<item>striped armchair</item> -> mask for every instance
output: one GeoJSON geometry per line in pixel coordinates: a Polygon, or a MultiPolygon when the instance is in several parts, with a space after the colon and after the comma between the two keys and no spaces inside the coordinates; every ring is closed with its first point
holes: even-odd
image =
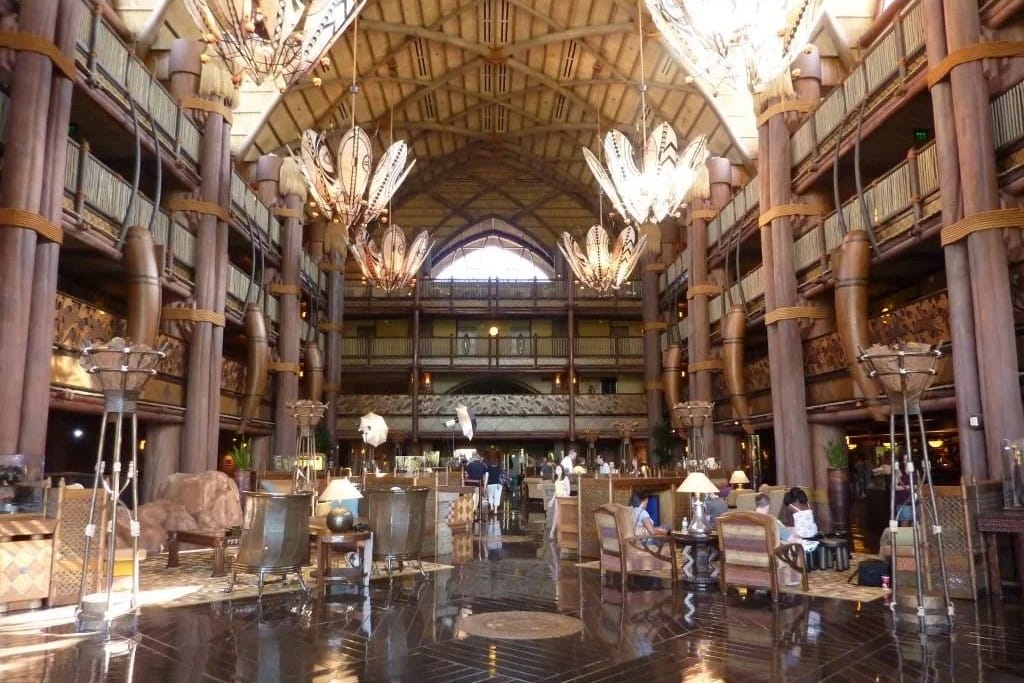
{"type": "Polygon", "coordinates": [[[801,544],[780,543],[778,539],[777,521],[768,515],[755,512],[731,511],[721,515],[717,522],[720,556],[719,580],[722,592],[726,593],[730,585],[769,589],[773,599],[777,601],[780,587],[784,585],[799,585],[804,592],[808,590],[805,553],[801,544]]]}
{"type": "Polygon", "coordinates": [[[677,577],[675,545],[668,536],[635,537],[632,508],[619,504],[609,503],[599,506],[594,512],[600,546],[600,566],[602,581],[608,571],[619,573],[622,591],[626,591],[628,574],[637,574],[663,578],[670,578],[674,587],[677,577]]]}

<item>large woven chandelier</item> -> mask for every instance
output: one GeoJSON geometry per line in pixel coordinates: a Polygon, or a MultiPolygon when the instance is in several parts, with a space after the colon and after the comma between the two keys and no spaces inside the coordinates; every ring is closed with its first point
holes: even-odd
{"type": "Polygon", "coordinates": [[[325,132],[306,130],[302,134],[300,168],[310,190],[311,199],[319,211],[329,220],[325,233],[325,247],[332,251],[342,251],[349,240],[349,235],[386,216],[391,198],[410,172],[415,161],[407,163],[408,147],[404,141],[393,142],[387,149],[371,175],[372,147],[369,136],[353,122],[352,127],[342,135],[335,150],[331,149],[325,132]]]}
{"type": "Polygon", "coordinates": [[[617,130],[610,130],[604,139],[604,152],[607,170],[589,149],[583,148],[585,160],[592,173],[620,216],[626,221],[641,227],[645,236],[652,235],[647,244],[652,251],[660,251],[660,240],[655,234],[658,223],[671,215],[676,215],[684,202],[689,188],[708,155],[706,138],[702,136],[695,139],[680,155],[677,135],[668,123],[661,123],[647,136],[647,119],[645,71],[643,42],[642,9],[638,0],[637,8],[641,83],[640,88],[640,136],[643,146],[638,164],[632,144],[627,135],[617,130]]]}
{"type": "Polygon", "coordinates": [[[380,239],[380,246],[370,237],[366,227],[360,227],[355,230],[350,244],[350,251],[356,259],[364,276],[377,287],[386,291],[392,291],[408,286],[415,278],[432,245],[427,230],[421,230],[408,247],[403,230],[399,226],[393,224],[381,230],[380,239]]]}
{"type": "Polygon", "coordinates": [[[204,41],[211,45],[237,76],[237,69],[246,72],[258,86],[266,80],[280,81],[282,89],[300,79],[321,62],[322,57],[338,35],[342,33],[349,18],[354,17],[366,0],[185,0],[185,5],[202,32],[204,41]]]}
{"type": "Polygon", "coordinates": [[[747,88],[755,96],[778,94],[788,96],[793,93],[789,69],[797,54],[810,40],[811,34],[824,12],[824,0],[646,0],[647,6],[657,27],[693,77],[703,79],[715,94],[724,85],[739,89],[747,88]]]}
{"type": "Polygon", "coordinates": [[[577,279],[599,293],[605,293],[619,288],[633,270],[644,250],[648,237],[640,235],[635,227],[628,225],[620,232],[613,248],[609,249],[610,237],[602,225],[594,225],[587,232],[585,242],[585,253],[569,233],[564,232],[558,245],[577,279]]]}

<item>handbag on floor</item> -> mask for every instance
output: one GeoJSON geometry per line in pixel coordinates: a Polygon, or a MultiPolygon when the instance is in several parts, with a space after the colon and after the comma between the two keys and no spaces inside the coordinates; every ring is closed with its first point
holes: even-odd
{"type": "Polygon", "coordinates": [[[890,566],[888,560],[869,558],[860,561],[855,572],[850,577],[849,582],[853,583],[855,579],[858,586],[882,587],[882,576],[890,576],[890,566]]]}

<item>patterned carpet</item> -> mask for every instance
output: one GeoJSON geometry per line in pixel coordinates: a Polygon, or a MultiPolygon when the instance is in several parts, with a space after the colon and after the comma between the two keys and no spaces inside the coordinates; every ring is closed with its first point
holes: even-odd
{"type": "MultiPolygon", "coordinates": [[[[808,586],[809,590],[805,593],[797,587],[783,587],[783,592],[833,598],[861,602],[868,602],[882,598],[886,593],[882,588],[863,586],[858,586],[855,578],[851,583],[850,579],[856,572],[859,561],[870,556],[854,554],[850,561],[850,569],[846,571],[818,570],[808,572],[808,586]]],[[[595,560],[576,564],[579,568],[600,570],[599,561],[595,560]]],[[[670,579],[668,571],[660,573],[649,571],[649,575],[664,579],[670,579]]]]}
{"type": "MultiPolygon", "coordinates": [[[[229,595],[225,593],[230,581],[230,576],[214,578],[210,576],[213,564],[213,550],[199,550],[181,553],[179,567],[166,568],[166,555],[154,555],[140,563],[141,604],[156,604],[171,606],[198,604],[228,599],[239,599],[257,596],[257,577],[252,574],[238,574],[235,586],[229,595]]],[[[285,582],[276,576],[265,577],[263,593],[267,595],[296,591],[301,588],[295,574],[290,574],[285,582]]],[[[390,578],[383,562],[375,562],[371,575],[371,581],[390,578]]],[[[392,577],[418,574],[417,562],[405,562],[403,569],[392,571],[392,577]]],[[[449,565],[423,561],[423,571],[430,572],[453,568],[449,565]]],[[[308,587],[315,586],[314,566],[303,567],[303,575],[308,587]]],[[[226,564],[230,567],[231,553],[226,564]]]]}

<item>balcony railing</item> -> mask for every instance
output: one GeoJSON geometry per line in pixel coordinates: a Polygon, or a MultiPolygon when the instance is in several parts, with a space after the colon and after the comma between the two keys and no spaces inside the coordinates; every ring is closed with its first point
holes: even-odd
{"type": "MultiPolygon", "coordinates": [[[[422,279],[416,285],[419,289],[418,297],[420,304],[428,308],[453,307],[457,301],[476,310],[484,307],[510,306],[520,308],[541,308],[554,305],[561,306],[568,300],[570,283],[565,280],[444,280],[422,279]]],[[[414,291],[410,286],[389,293],[366,282],[350,280],[345,282],[345,301],[354,304],[378,305],[393,302],[402,306],[413,297],[414,291]]],[[[617,291],[607,294],[598,294],[588,289],[577,289],[573,294],[578,305],[590,307],[623,303],[633,304],[640,301],[642,294],[640,282],[627,282],[617,291]]]]}
{"type": "MultiPolygon", "coordinates": [[[[419,340],[419,362],[424,367],[562,366],[568,362],[568,338],[563,336],[465,336],[424,337],[419,340]]],[[[637,365],[643,361],[643,337],[577,337],[575,341],[574,357],[578,366],[594,366],[637,365]]],[[[342,340],[342,362],[349,364],[407,365],[412,361],[413,339],[406,337],[387,338],[347,337],[342,340]]]]}

